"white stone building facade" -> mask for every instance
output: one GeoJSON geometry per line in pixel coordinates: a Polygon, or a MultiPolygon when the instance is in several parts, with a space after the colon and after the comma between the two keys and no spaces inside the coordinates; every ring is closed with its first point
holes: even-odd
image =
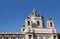
{"type": "Polygon", "coordinates": [[[55,29],[53,20],[50,18],[47,20],[47,28],[45,27],[44,22],[44,17],[40,14],[38,14],[40,13],[36,11],[38,10],[33,9],[33,10],[29,16],[25,19],[25,24],[22,26],[21,31],[22,32],[15,32],[17,33],[13,32],[0,32],[0,39],[58,39],[58,33],[56,31],[56,29],[55,29]]]}

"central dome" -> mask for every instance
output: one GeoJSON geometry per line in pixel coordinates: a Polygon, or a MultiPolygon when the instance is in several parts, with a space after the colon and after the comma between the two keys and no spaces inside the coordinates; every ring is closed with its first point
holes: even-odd
{"type": "Polygon", "coordinates": [[[27,18],[30,19],[32,17],[33,18],[38,17],[43,18],[43,16],[42,15],[38,13],[36,9],[33,9],[33,11],[31,13],[27,18]]]}
{"type": "Polygon", "coordinates": [[[32,16],[36,17],[40,17],[42,15],[38,13],[36,9],[33,9],[32,14],[31,12],[30,17],[34,17],[32,16]]]}

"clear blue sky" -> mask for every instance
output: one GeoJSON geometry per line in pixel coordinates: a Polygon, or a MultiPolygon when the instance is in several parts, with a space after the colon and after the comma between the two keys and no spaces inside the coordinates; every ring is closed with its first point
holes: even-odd
{"type": "Polygon", "coordinates": [[[52,18],[54,21],[55,27],[57,30],[57,32],[60,32],[60,0],[0,0],[0,32],[20,32],[20,29],[23,24],[24,24],[24,19],[32,12],[34,5],[36,9],[39,13],[40,11],[40,15],[41,13],[45,19],[45,24],[48,18],[52,18]]]}

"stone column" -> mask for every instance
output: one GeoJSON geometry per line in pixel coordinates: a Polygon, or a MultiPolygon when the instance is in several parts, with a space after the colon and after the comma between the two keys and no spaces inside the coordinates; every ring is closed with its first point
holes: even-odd
{"type": "Polygon", "coordinates": [[[0,38],[3,39],[3,37],[0,38]]]}
{"type": "Polygon", "coordinates": [[[28,39],[28,35],[26,33],[25,38],[26,39],[28,39]]]}
{"type": "Polygon", "coordinates": [[[54,39],[54,34],[53,36],[52,34],[50,39],[54,39]]]}
{"type": "Polygon", "coordinates": [[[39,35],[37,38],[39,39],[39,35]]]}
{"type": "Polygon", "coordinates": [[[23,39],[25,39],[24,36],[23,39]]]}
{"type": "Polygon", "coordinates": [[[8,38],[11,39],[11,37],[8,38]]]}
{"type": "Polygon", "coordinates": [[[58,35],[57,34],[56,39],[58,39],[58,35]]]}
{"type": "Polygon", "coordinates": [[[46,39],[46,36],[44,36],[44,39],[46,39]]]}
{"type": "Polygon", "coordinates": [[[33,37],[33,34],[31,38],[31,39],[35,39],[33,37]]]}
{"type": "Polygon", "coordinates": [[[15,38],[18,39],[18,37],[15,38]]]}

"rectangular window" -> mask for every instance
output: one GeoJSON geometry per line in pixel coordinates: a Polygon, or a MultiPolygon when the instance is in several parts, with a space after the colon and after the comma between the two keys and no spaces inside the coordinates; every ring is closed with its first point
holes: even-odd
{"type": "Polygon", "coordinates": [[[18,37],[18,39],[24,39],[22,37],[18,37]]]}
{"type": "Polygon", "coordinates": [[[40,39],[44,39],[43,36],[40,36],[40,39]]]}
{"type": "Polygon", "coordinates": [[[29,35],[29,39],[31,39],[32,35],[29,35]]]}
{"type": "Polygon", "coordinates": [[[34,36],[34,39],[38,39],[38,36],[34,36]]]}
{"type": "Polygon", "coordinates": [[[10,38],[13,39],[17,39],[14,37],[10,38]]]}
{"type": "Polygon", "coordinates": [[[3,39],[10,39],[7,37],[3,37],[3,39]]]}
{"type": "Polygon", "coordinates": [[[1,36],[0,38],[1,39],[1,36]]]}
{"type": "Polygon", "coordinates": [[[8,39],[8,37],[4,38],[7,39],[8,39]]]}
{"type": "Polygon", "coordinates": [[[46,39],[50,39],[49,36],[46,36],[46,39]]]}

